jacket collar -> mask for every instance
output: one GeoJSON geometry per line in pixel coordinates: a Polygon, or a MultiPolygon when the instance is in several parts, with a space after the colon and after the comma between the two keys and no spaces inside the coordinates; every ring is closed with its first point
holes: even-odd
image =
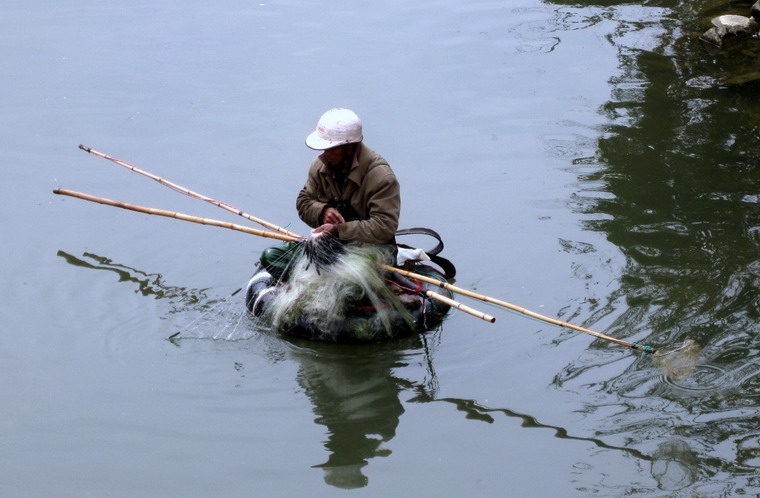
{"type": "MultiPolygon", "coordinates": [[[[361,141],[357,147],[355,155],[352,161],[352,164],[345,180],[352,182],[357,185],[360,185],[362,179],[365,175],[370,163],[370,155],[366,146],[361,141]]],[[[319,157],[323,167],[320,168],[320,174],[331,179],[333,178],[332,172],[321,154],[319,157]]]]}

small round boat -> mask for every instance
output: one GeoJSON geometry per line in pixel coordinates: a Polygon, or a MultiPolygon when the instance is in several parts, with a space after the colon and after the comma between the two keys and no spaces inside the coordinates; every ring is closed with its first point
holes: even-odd
{"type": "MultiPolygon", "coordinates": [[[[373,298],[365,292],[361,292],[335,299],[324,298],[320,311],[313,313],[290,306],[295,309],[283,312],[277,309],[288,308],[290,301],[286,296],[290,282],[276,279],[260,264],[247,285],[245,300],[247,309],[259,320],[279,333],[314,340],[344,343],[360,343],[385,341],[435,329],[441,324],[449,311],[449,305],[427,296],[427,291],[433,291],[451,298],[450,292],[431,284],[410,279],[391,271],[379,273],[386,287],[373,298]]],[[[407,270],[444,282],[448,281],[445,274],[433,266],[418,262],[407,270]]]]}

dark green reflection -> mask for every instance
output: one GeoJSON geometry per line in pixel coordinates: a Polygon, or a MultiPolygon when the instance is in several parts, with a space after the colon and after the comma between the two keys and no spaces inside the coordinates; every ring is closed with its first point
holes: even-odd
{"type": "Polygon", "coordinates": [[[756,341],[760,311],[760,129],[750,115],[757,106],[755,91],[732,87],[695,87],[688,84],[708,62],[700,63],[700,57],[712,59],[698,44],[681,43],[668,54],[621,50],[621,75],[612,82],[614,99],[605,105],[604,111],[611,119],[598,143],[597,170],[580,176],[587,190],[581,193],[577,208],[588,216],[587,228],[602,232],[627,255],[628,263],[618,294],[627,297],[630,319],[620,322],[621,332],[648,327],[655,335],[649,340],[662,345],[692,337],[705,344],[727,334],[744,335],[748,348],[756,341]]]}
{"type": "MultiPolygon", "coordinates": [[[[709,390],[672,387],[635,373],[646,365],[641,359],[614,379],[601,381],[590,372],[612,362],[614,353],[589,355],[567,366],[555,379],[556,386],[572,385],[595,401],[584,408],[589,414],[611,402],[625,407],[626,415],[615,422],[599,419],[599,436],[623,438],[637,444],[674,434],[689,440],[701,451],[684,450],[681,444],[661,442],[661,453],[700,467],[679,480],[671,475],[663,482],[664,465],[653,466],[652,473],[664,487],[689,486],[695,478],[725,482],[720,492],[745,492],[757,485],[757,469],[735,462],[733,443],[760,426],[760,393],[756,388],[757,366],[760,356],[760,83],[745,75],[760,70],[760,43],[750,41],[719,52],[698,41],[706,20],[721,13],[705,2],[651,2],[646,5],[672,8],[671,15],[649,20],[641,6],[642,20],[635,19],[636,9],[622,9],[625,19],[612,8],[608,13],[619,27],[609,39],[619,54],[619,73],[610,80],[611,98],[600,111],[608,118],[591,157],[574,160],[580,178],[580,190],[570,206],[583,215],[586,229],[603,233],[625,255],[626,263],[618,287],[608,298],[608,305],[589,321],[614,312],[618,318],[608,333],[618,337],[632,337],[649,344],[667,345],[693,338],[703,347],[703,361],[726,375],[709,390]],[[631,40],[655,40],[644,49],[626,45],[631,40]],[[667,415],[657,408],[665,403],[667,415]]],[[[749,13],[749,3],[731,7],[749,13]]],[[[593,347],[607,348],[597,340],[593,347]]],[[[623,2],[604,2],[611,7],[623,2]]]]}
{"type": "Polygon", "coordinates": [[[215,305],[219,301],[210,299],[207,294],[207,289],[198,289],[167,285],[161,274],[151,274],[120,264],[115,263],[109,258],[90,253],[84,253],[81,258],[74,256],[60,249],[56,254],[61,257],[68,263],[74,266],[90,269],[111,272],[118,276],[118,281],[136,284],[136,291],[146,297],[152,296],[156,299],[164,299],[171,303],[170,313],[175,313],[189,309],[198,310],[205,310],[215,305]]]}
{"type": "Polygon", "coordinates": [[[554,432],[554,436],[560,439],[583,441],[588,442],[599,448],[620,451],[631,455],[638,459],[651,462],[651,457],[633,448],[615,446],[608,444],[597,438],[590,438],[571,435],[567,428],[541,423],[534,416],[505,408],[492,408],[484,406],[474,400],[455,398],[435,398],[425,391],[411,401],[421,403],[438,402],[451,403],[458,410],[464,413],[467,419],[476,420],[488,423],[495,423],[494,413],[521,420],[521,426],[525,428],[548,429],[554,432]]]}
{"type": "Polygon", "coordinates": [[[323,470],[325,482],[334,487],[350,489],[367,486],[368,480],[362,470],[372,458],[388,456],[392,453],[387,444],[394,436],[404,410],[399,393],[412,387],[428,392],[435,383],[425,336],[416,336],[386,344],[366,345],[333,345],[292,340],[298,347],[289,355],[300,364],[298,381],[314,406],[315,422],[325,426],[328,435],[324,445],[328,455],[326,461],[314,466],[323,470]],[[406,366],[412,361],[418,361],[422,356],[430,374],[430,380],[417,383],[404,379],[394,374],[395,370],[406,366]]]}

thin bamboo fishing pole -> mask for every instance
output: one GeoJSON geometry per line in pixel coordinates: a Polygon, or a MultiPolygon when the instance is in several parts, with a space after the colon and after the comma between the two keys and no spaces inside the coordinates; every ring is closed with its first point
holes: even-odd
{"type": "Polygon", "coordinates": [[[199,199],[217,206],[277,232],[279,232],[295,238],[301,238],[300,236],[283,228],[251,215],[227,203],[213,199],[155,175],[126,162],[97,151],[89,147],[80,144],[79,148],[93,155],[106,159],[142,175],[152,179],[171,189],[189,196],[199,199]]]}
{"type": "Polygon", "coordinates": [[[489,303],[497,305],[539,320],[566,328],[586,333],[605,340],[646,353],[653,354],[657,350],[649,346],[636,344],[620,340],[605,334],[538,314],[527,309],[504,301],[470,291],[427,276],[404,270],[387,265],[381,265],[381,267],[389,271],[393,271],[407,277],[433,284],[451,291],[489,303]]]}
{"type": "MultiPolygon", "coordinates": [[[[302,238],[274,232],[270,232],[223,221],[193,216],[171,211],[141,206],[94,196],[70,190],[58,188],[52,192],[56,194],[69,196],[97,203],[152,215],[167,217],[200,224],[230,229],[246,233],[288,242],[303,240],[302,238]]],[[[496,318],[432,291],[426,291],[426,296],[440,301],[464,312],[488,322],[493,323],[496,318]]]]}

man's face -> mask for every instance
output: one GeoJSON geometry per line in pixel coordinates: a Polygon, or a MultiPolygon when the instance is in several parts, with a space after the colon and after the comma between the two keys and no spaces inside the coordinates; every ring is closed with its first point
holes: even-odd
{"type": "Polygon", "coordinates": [[[351,161],[355,148],[355,144],[347,144],[327,149],[323,153],[323,157],[329,166],[340,166],[347,161],[351,161]]]}

